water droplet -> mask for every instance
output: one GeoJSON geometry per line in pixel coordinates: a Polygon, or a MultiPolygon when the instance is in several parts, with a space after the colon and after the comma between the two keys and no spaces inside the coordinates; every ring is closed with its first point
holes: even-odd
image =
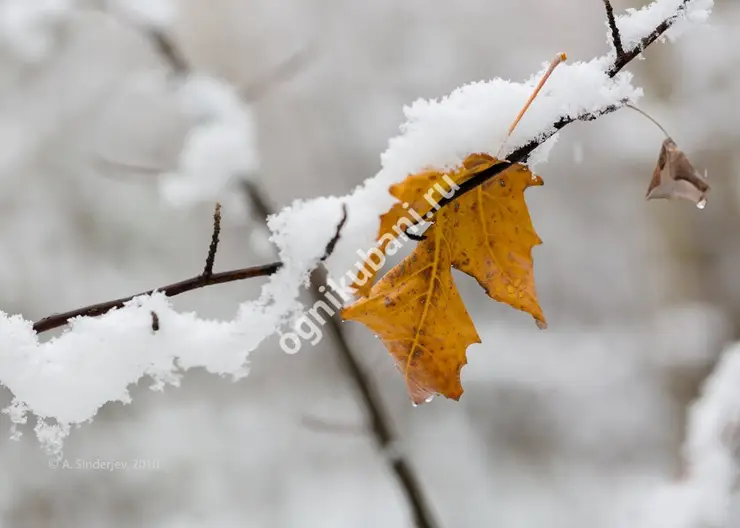
{"type": "Polygon", "coordinates": [[[425,403],[429,403],[432,402],[435,396],[436,395],[432,394],[425,399],[425,403]]]}
{"type": "Polygon", "coordinates": [[[697,201],[696,207],[701,210],[702,210],[706,207],[707,203],[707,202],[706,198],[702,198],[698,203],[697,201]]]}
{"type": "Polygon", "coordinates": [[[418,404],[414,402],[412,402],[412,406],[415,408],[419,407],[418,406],[418,404]]]}

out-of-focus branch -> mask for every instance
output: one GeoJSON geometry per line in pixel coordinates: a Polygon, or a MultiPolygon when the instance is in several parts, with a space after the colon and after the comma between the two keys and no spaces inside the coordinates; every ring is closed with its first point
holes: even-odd
{"type": "MultiPolygon", "coordinates": [[[[301,70],[315,54],[314,46],[308,46],[292,55],[274,68],[266,78],[257,81],[253,84],[241,90],[240,94],[243,100],[250,102],[258,101],[273,87],[292,78],[301,71],[301,70]]],[[[147,29],[145,34],[153,44],[155,50],[176,76],[184,76],[192,73],[192,67],[171,37],[159,29],[147,29]]]]}
{"type": "Polygon", "coordinates": [[[150,29],[148,33],[149,38],[154,45],[158,53],[167,63],[176,75],[187,75],[191,70],[190,66],[178,47],[174,43],[169,36],[162,31],[157,29],[150,29]]]}

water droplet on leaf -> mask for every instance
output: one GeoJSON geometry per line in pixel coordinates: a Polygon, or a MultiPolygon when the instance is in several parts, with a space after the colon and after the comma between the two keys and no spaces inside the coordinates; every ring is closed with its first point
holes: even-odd
{"type": "Polygon", "coordinates": [[[696,203],[696,207],[701,210],[702,210],[706,207],[707,203],[706,197],[702,199],[696,203]]]}

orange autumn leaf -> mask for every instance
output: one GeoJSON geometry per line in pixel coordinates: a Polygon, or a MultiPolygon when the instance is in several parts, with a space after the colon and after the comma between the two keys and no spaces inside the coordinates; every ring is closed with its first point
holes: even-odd
{"type": "Polygon", "coordinates": [[[438,393],[457,400],[463,391],[460,381],[460,370],[466,362],[466,350],[468,345],[481,342],[452,278],[451,268],[452,260],[451,250],[454,233],[450,228],[451,222],[442,214],[428,231],[425,240],[420,242],[413,253],[390,271],[370,290],[369,295],[343,310],[344,319],[362,322],[378,335],[393,356],[406,381],[409,394],[417,405],[438,393]]]}
{"type": "Polygon", "coordinates": [[[525,165],[517,164],[456,200],[450,205],[455,214],[450,215],[456,236],[452,238],[453,248],[453,266],[476,279],[491,298],[531,314],[542,329],[547,326],[536,296],[532,255],[532,247],[541,244],[541,240],[534,230],[524,197],[524,191],[531,186],[540,186],[544,183],[539,176],[535,176],[525,165]]]}
{"type": "MultiPolygon", "coordinates": [[[[450,268],[455,267],[476,279],[490,297],[531,314],[541,328],[545,328],[545,319],[536,296],[531,251],[541,241],[534,230],[524,198],[524,191],[530,186],[542,185],[542,180],[522,164],[515,164],[481,186],[459,197],[434,215],[434,222],[412,254],[391,270],[373,287],[366,283],[365,296],[343,310],[343,319],[361,321],[381,338],[405,377],[409,394],[416,404],[437,393],[456,400],[461,396],[460,371],[467,361],[466,350],[469,344],[481,342],[453,281],[450,268]]],[[[433,207],[426,199],[430,186],[446,181],[448,190],[480,171],[497,163],[496,159],[486,155],[470,155],[460,169],[446,173],[428,171],[414,175],[391,187],[391,194],[408,203],[420,214],[431,212],[433,207]]],[[[384,249],[391,240],[392,227],[406,210],[396,203],[389,212],[381,216],[380,247],[384,249]]]]}
{"type": "MultiPolygon", "coordinates": [[[[477,173],[495,164],[497,160],[486,154],[471,154],[464,161],[460,168],[445,173],[433,170],[427,170],[408,176],[403,182],[392,185],[389,189],[390,194],[398,200],[391,209],[380,217],[380,226],[377,238],[380,251],[385,253],[389,244],[398,235],[397,231],[399,227],[404,231],[415,223],[416,219],[409,212],[413,211],[418,217],[423,217],[432,212],[434,203],[438,202],[442,196],[450,196],[453,186],[462,183],[477,173]]],[[[368,272],[363,283],[355,282],[353,286],[359,296],[367,296],[371,288],[377,273],[372,266],[365,266],[368,272]]]]}

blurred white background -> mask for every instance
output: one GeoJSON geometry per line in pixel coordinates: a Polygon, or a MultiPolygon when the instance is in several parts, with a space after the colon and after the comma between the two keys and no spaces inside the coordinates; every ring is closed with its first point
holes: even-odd
{"type": "MultiPolygon", "coordinates": [[[[537,168],[546,185],[526,192],[532,218],[544,244],[534,250],[537,288],[550,328],[540,332],[527,315],[487,300],[472,280],[455,275],[485,344],[471,346],[462,379],[467,392],[459,403],[439,399],[412,409],[401,378],[381,343],[360,325],[344,323],[350,346],[381,391],[397,432],[441,527],[611,527],[700,526],[666,516],[682,504],[660,493],[685,473],[682,455],[687,406],[696,399],[727,342],[740,338],[740,178],[740,110],[740,2],[717,0],[710,25],[692,31],[674,44],[657,44],[629,67],[646,94],[641,106],[661,121],[700,171],[707,169],[713,189],[704,212],[682,202],[643,201],[663,136],[651,123],[629,110],[565,129],[547,164],[537,168]]],[[[163,196],[157,171],[174,171],[189,124],[176,102],[169,69],[141,28],[118,10],[101,11],[95,2],[57,2],[58,15],[41,21],[38,35],[19,27],[6,0],[0,13],[0,309],[31,319],[165,284],[199,273],[210,236],[212,202],[175,206],[163,196]]],[[[196,526],[363,528],[411,526],[408,508],[384,454],[377,451],[352,382],[331,338],[289,357],[271,340],[251,355],[251,374],[239,382],[190,371],[180,387],[154,393],[145,381],[133,390],[133,404],[105,406],[93,423],[72,432],[64,447],[67,460],[157,459],[160,467],[152,471],[52,470],[32,433],[0,443],[0,521],[7,527],[196,526]]],[[[608,50],[604,12],[601,0],[435,1],[180,0],[172,37],[194,69],[252,93],[259,167],[254,177],[276,210],[297,198],[346,193],[379,169],[379,156],[403,120],[402,107],[418,97],[438,97],[467,82],[496,76],[522,81],[560,50],[572,60],[587,60],[608,50]],[[274,72],[298,53],[303,58],[291,74],[274,80],[274,72]]],[[[225,219],[217,270],[273,260],[263,223],[238,185],[222,197],[225,219]]],[[[240,301],[258,296],[259,279],[200,290],[175,299],[176,307],[206,316],[230,318],[240,301]]],[[[615,10],[644,5],[636,0],[614,1],[615,10]]]]}

